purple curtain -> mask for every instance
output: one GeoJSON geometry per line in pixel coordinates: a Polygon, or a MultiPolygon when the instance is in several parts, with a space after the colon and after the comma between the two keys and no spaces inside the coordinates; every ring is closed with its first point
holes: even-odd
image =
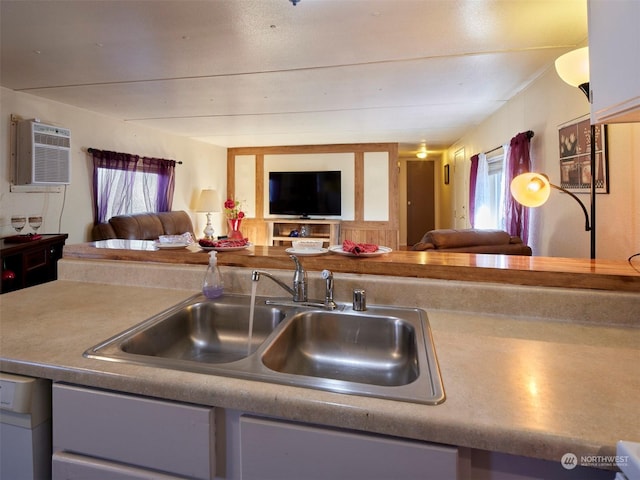
{"type": "MultiPolygon", "coordinates": [[[[134,185],[136,181],[136,173],[142,173],[142,195],[146,211],[160,212],[171,211],[175,184],[175,161],[156,158],[145,157],[141,158],[137,155],[108,151],[89,149],[93,157],[94,170],[93,179],[94,221],[97,224],[107,221],[109,216],[132,213],[134,209],[134,185]]],[[[138,193],[135,210],[140,210],[141,200],[138,193]]]]}
{"type": "Polygon", "coordinates": [[[479,159],[479,155],[477,154],[471,157],[470,179],[469,184],[469,216],[471,227],[474,228],[475,220],[475,212],[476,188],[478,168],[479,159]]]}
{"type": "Polygon", "coordinates": [[[175,184],[175,168],[176,162],[172,160],[144,157],[142,164],[144,173],[152,173],[158,175],[157,190],[157,204],[154,211],[161,212],[171,211],[175,184]]]}
{"type": "Polygon", "coordinates": [[[126,203],[129,202],[132,196],[135,174],[139,157],[136,155],[115,152],[90,149],[93,159],[93,191],[94,213],[94,223],[97,224],[107,221],[108,200],[115,197],[120,203],[115,210],[126,210],[127,206],[126,203]],[[120,171],[124,172],[123,181],[115,181],[109,176],[109,171],[120,171]],[[103,181],[99,182],[99,168],[101,171],[103,181]]]}
{"type": "Polygon", "coordinates": [[[506,191],[504,196],[505,200],[505,223],[507,232],[511,235],[519,236],[526,245],[529,239],[528,222],[529,224],[529,210],[517,202],[509,192],[509,189],[512,179],[521,173],[530,172],[530,139],[533,132],[522,132],[513,137],[510,142],[509,156],[506,163],[505,180],[506,191]]]}

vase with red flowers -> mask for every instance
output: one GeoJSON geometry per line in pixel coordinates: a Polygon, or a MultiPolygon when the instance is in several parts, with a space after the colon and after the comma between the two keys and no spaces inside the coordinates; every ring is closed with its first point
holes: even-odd
{"type": "Polygon", "coordinates": [[[225,213],[227,221],[228,231],[227,238],[234,240],[243,240],[244,236],[240,230],[241,223],[245,215],[241,208],[241,202],[230,198],[229,198],[224,202],[225,213]]]}

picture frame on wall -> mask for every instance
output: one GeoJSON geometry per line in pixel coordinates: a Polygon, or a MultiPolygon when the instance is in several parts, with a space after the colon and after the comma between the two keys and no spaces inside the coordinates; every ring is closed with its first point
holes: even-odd
{"type": "MultiPolygon", "coordinates": [[[[591,162],[590,158],[591,140],[591,126],[589,117],[585,116],[559,127],[559,155],[561,187],[573,193],[590,193],[591,185],[591,162]]],[[[607,125],[595,125],[596,162],[596,193],[609,194],[607,134],[607,125]]]]}
{"type": "Polygon", "coordinates": [[[450,175],[449,164],[445,164],[444,167],[444,184],[447,185],[450,183],[450,175]]]}

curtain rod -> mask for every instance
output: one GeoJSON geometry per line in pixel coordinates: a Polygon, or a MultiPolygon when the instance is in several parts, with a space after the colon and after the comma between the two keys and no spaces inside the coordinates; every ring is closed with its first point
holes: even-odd
{"type": "MultiPolygon", "coordinates": [[[[87,152],[93,154],[91,153],[98,152],[102,151],[102,150],[89,147],[88,149],[87,147],[87,152]]],[[[175,161],[177,165],[178,164],[183,164],[183,162],[181,161],[175,161]]],[[[149,158],[151,158],[150,156],[149,158]]]]}
{"type": "MultiPolygon", "coordinates": [[[[499,146],[485,152],[484,151],[485,155],[491,153],[500,149],[503,148],[503,144],[499,146]]],[[[534,132],[530,130],[526,132],[528,138],[530,139],[534,136],[534,132]]]]}

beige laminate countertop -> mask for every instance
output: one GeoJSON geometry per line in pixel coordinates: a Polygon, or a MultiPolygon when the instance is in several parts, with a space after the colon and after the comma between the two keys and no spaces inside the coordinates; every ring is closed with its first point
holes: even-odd
{"type": "Polygon", "coordinates": [[[546,321],[539,319],[433,310],[428,312],[447,397],[442,405],[430,406],[361,397],[265,383],[162,369],[83,358],[83,351],[107,338],[192,295],[197,291],[61,280],[0,296],[0,367],[1,371],[156,397],[246,411],[282,418],[557,461],[567,451],[579,455],[614,455],[617,440],[640,441],[640,328],[636,326],[602,326],[546,321]]]}

